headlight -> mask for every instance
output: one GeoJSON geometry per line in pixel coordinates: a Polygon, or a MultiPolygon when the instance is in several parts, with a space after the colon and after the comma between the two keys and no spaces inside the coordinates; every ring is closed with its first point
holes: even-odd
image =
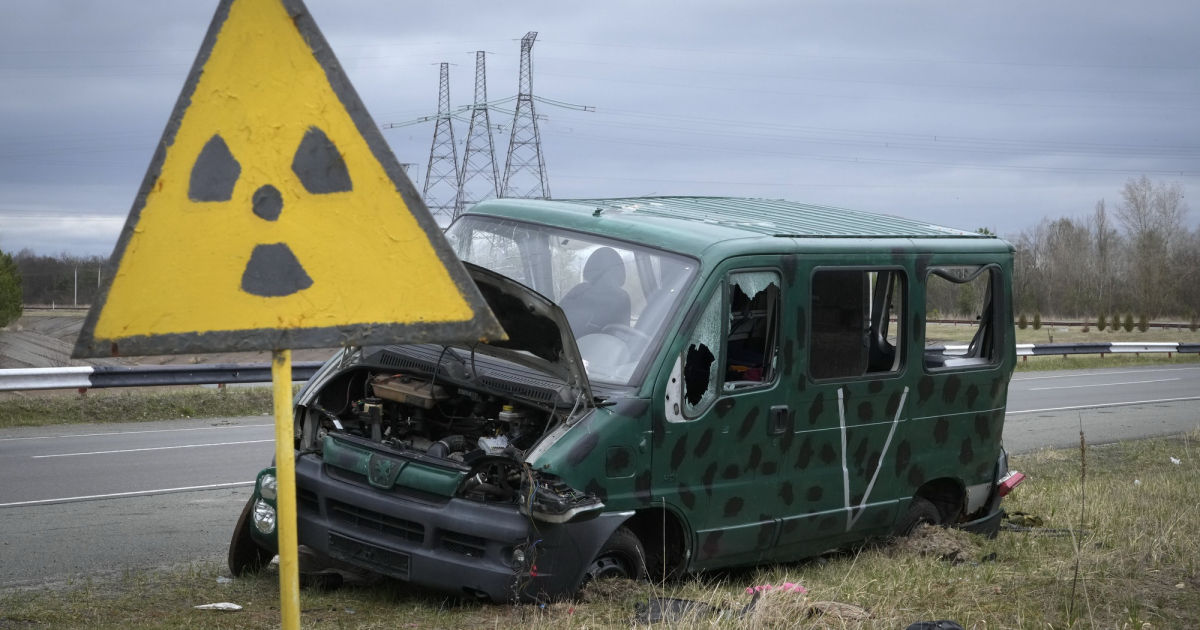
{"type": "Polygon", "coordinates": [[[253,519],[256,529],[263,534],[270,534],[274,532],[276,527],[276,513],[274,508],[261,499],[257,499],[253,508],[253,519]]]}
{"type": "Polygon", "coordinates": [[[275,476],[269,473],[262,475],[259,481],[259,492],[260,496],[268,500],[273,501],[277,498],[277,481],[275,476]]]}

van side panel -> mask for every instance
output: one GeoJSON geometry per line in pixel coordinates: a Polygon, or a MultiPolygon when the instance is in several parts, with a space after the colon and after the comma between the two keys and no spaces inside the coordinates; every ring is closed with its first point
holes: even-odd
{"type": "MultiPolygon", "coordinates": [[[[751,392],[721,392],[704,415],[682,422],[665,422],[663,400],[670,374],[668,360],[684,358],[694,317],[688,317],[660,371],[651,406],[655,421],[652,494],[654,503],[665,502],[685,518],[693,531],[691,569],[802,558],[864,537],[889,533],[915,495],[933,493],[949,521],[965,518],[965,487],[995,482],[1009,378],[1015,362],[1011,325],[1011,257],[1001,253],[920,252],[909,246],[887,252],[850,253],[843,244],[840,252],[753,257],[755,264],[774,264],[783,270],[783,306],[778,347],[778,379],[770,388],[751,392]],[[904,310],[898,322],[904,358],[891,370],[849,378],[813,379],[811,338],[815,316],[812,300],[813,274],[820,269],[892,270],[904,276],[904,310]],[[996,265],[996,362],[963,368],[927,369],[924,360],[926,308],[925,280],[930,265],[996,265]]],[[[715,297],[712,277],[697,298],[699,309],[715,297]]],[[[733,268],[728,261],[713,271],[718,278],[733,268]]]]}

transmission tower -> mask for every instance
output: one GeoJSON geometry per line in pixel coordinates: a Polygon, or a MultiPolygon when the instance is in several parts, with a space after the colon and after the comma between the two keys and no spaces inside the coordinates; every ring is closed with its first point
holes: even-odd
{"type": "Polygon", "coordinates": [[[444,227],[461,212],[462,203],[457,151],[453,132],[449,100],[449,63],[440,63],[439,103],[436,126],[434,132],[422,195],[427,206],[437,222],[444,227]]]}
{"type": "Polygon", "coordinates": [[[531,51],[538,32],[530,31],[521,40],[519,88],[508,149],[501,197],[550,199],[550,192],[542,153],[532,90],[532,72],[531,51]]]}
{"type": "Polygon", "coordinates": [[[476,51],[476,66],[474,100],[471,110],[470,124],[464,150],[458,196],[460,202],[455,217],[464,209],[480,201],[499,196],[499,179],[496,167],[494,145],[488,110],[485,62],[485,51],[476,51]],[[470,186],[471,181],[483,179],[487,186],[480,184],[470,186]]]}

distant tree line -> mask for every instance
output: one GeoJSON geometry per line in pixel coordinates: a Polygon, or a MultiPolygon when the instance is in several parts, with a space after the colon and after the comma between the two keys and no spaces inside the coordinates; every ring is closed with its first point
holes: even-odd
{"type": "Polygon", "coordinates": [[[20,271],[22,300],[25,305],[47,305],[70,306],[76,303],[89,306],[97,296],[99,284],[108,278],[112,272],[107,257],[99,256],[80,257],[63,254],[56,256],[45,256],[34,254],[30,249],[24,249],[15,254],[14,261],[20,271]]]}
{"type": "Polygon", "coordinates": [[[1135,314],[1138,318],[1194,320],[1200,307],[1200,229],[1189,230],[1185,220],[1188,210],[1181,184],[1154,182],[1144,176],[1127,181],[1112,212],[1104,199],[1099,200],[1089,217],[1047,219],[1009,239],[1016,248],[1014,279],[1014,312],[1098,321],[1098,317],[1135,314]]]}
{"type": "MultiPolygon", "coordinates": [[[[1016,248],[1014,280],[1014,315],[1083,319],[1094,323],[1102,315],[1110,322],[1119,315],[1123,321],[1131,315],[1156,321],[1167,319],[1195,320],[1200,309],[1200,228],[1189,230],[1186,223],[1187,206],[1181,184],[1155,182],[1144,176],[1126,182],[1112,211],[1104,198],[1098,201],[1091,215],[1080,218],[1043,219],[1039,224],[1007,238],[1016,248]]],[[[98,286],[114,272],[106,257],[40,256],[25,248],[9,259],[17,282],[4,283],[4,259],[0,253],[0,295],[20,285],[24,305],[89,305],[96,299],[98,286]]],[[[970,312],[979,292],[967,285],[938,308],[946,315],[970,312]]]]}

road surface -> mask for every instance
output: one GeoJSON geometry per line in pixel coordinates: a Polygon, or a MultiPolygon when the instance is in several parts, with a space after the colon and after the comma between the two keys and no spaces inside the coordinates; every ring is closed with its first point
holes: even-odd
{"type": "MultiPolygon", "coordinates": [[[[232,526],[258,470],[273,456],[273,419],[262,416],[226,419],[187,420],[129,424],[77,425],[0,430],[0,568],[0,589],[36,587],[81,576],[223,558],[232,526]]],[[[1011,453],[1078,445],[1081,424],[1090,444],[1192,431],[1200,427],[1200,365],[1016,374],[1011,387],[1004,439],[1011,453]]]]}

